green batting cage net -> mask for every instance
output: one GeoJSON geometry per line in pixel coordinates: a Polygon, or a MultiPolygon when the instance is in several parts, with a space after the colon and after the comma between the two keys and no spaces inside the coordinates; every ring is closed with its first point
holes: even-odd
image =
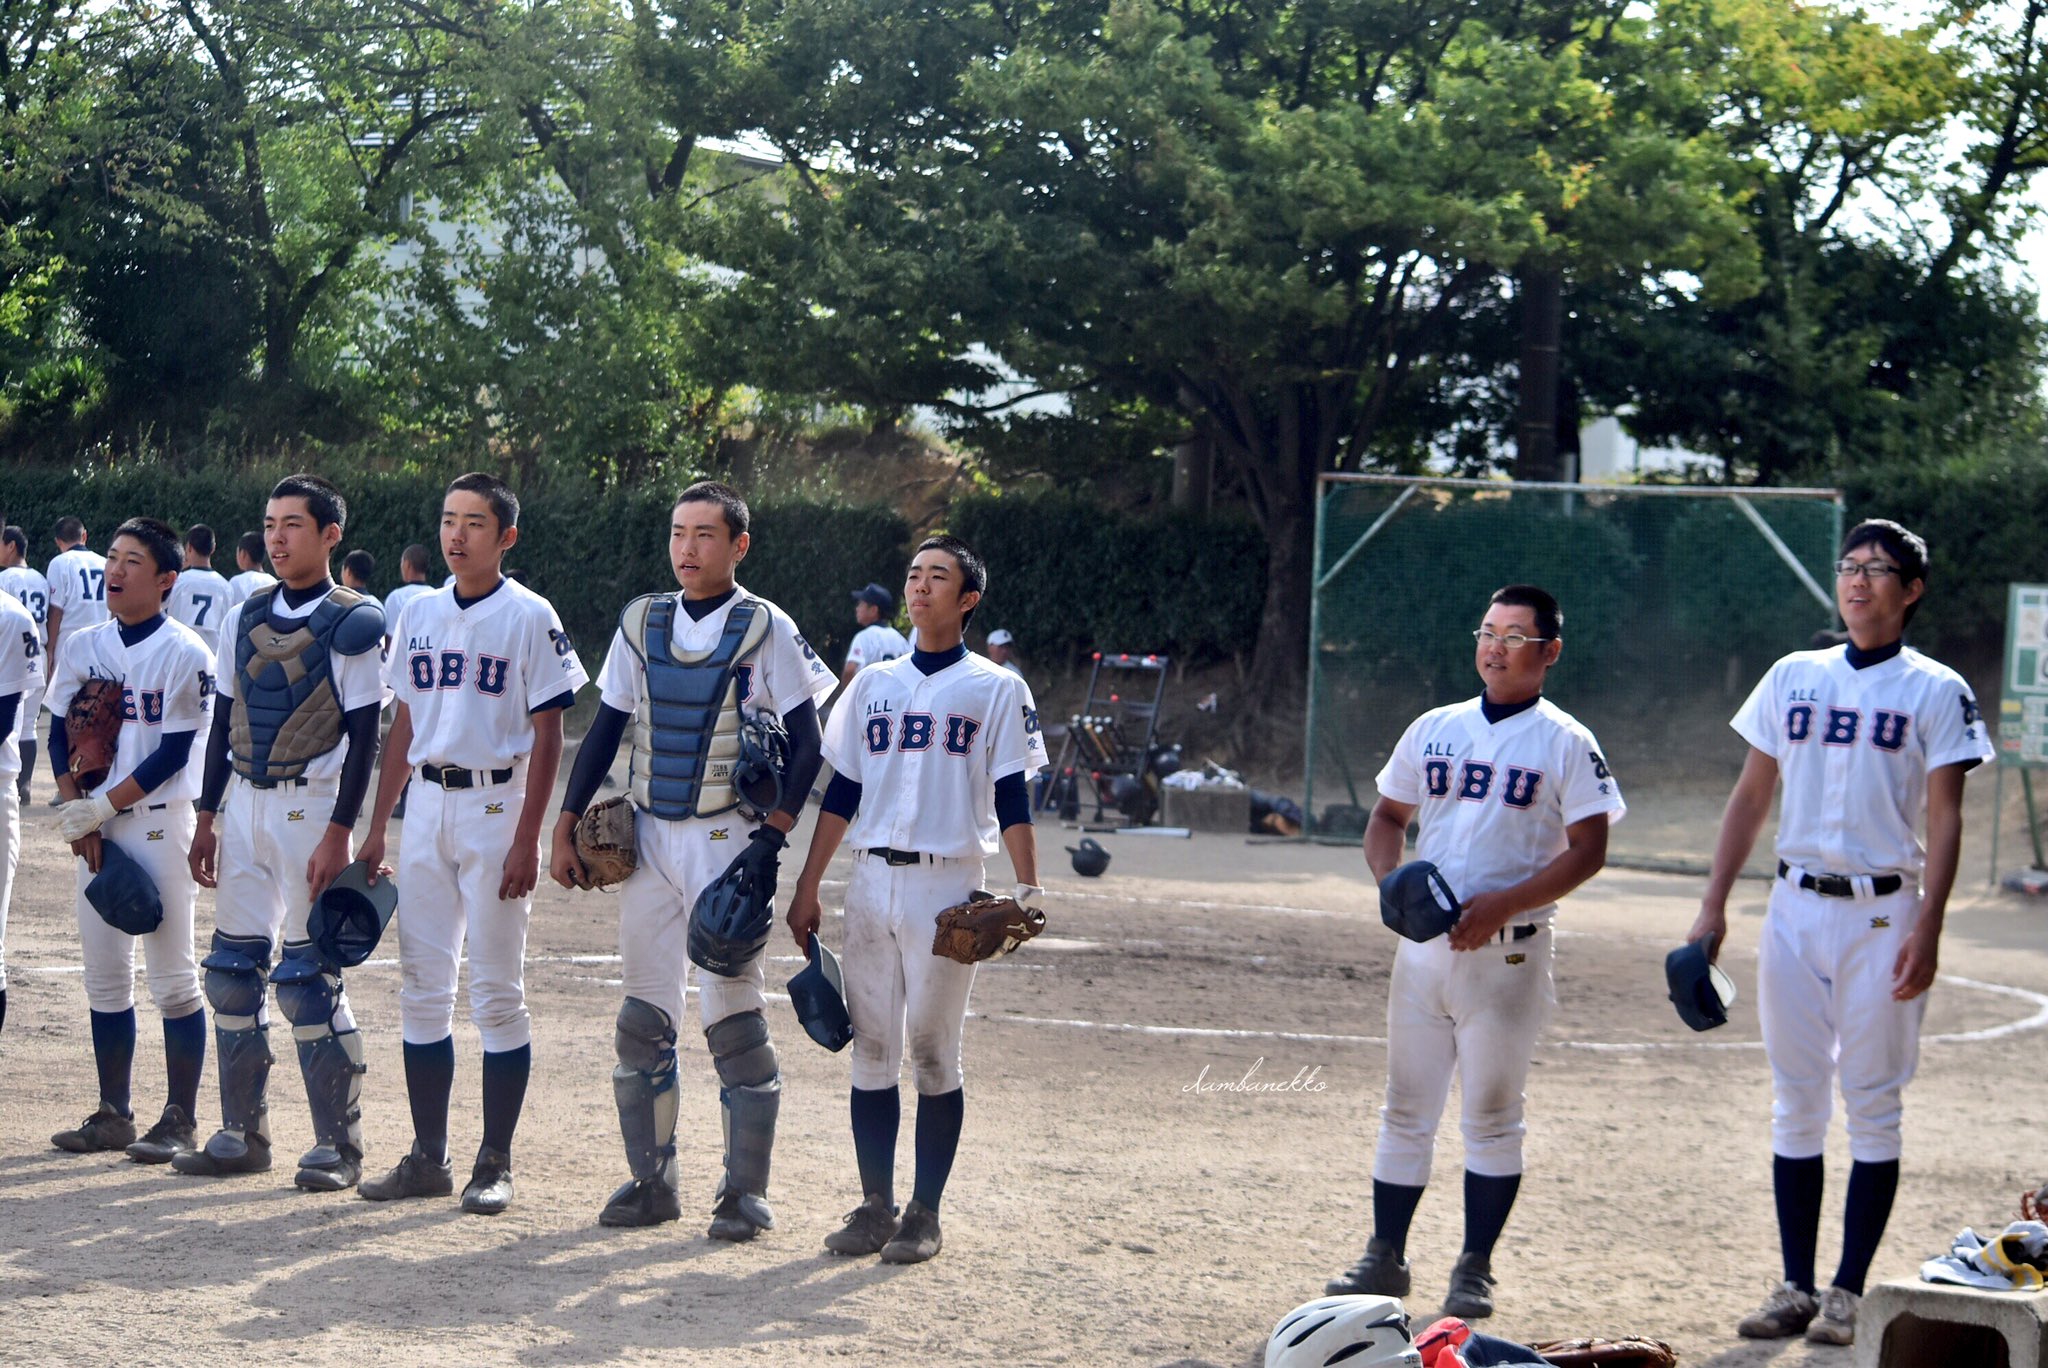
{"type": "Polygon", "coordinates": [[[1629,814],[1610,836],[1611,857],[1646,864],[1705,865],[1725,799],[1746,751],[1727,722],[1768,664],[1836,627],[1831,566],[1842,531],[1842,502],[1836,490],[1657,486],[1616,487],[1331,474],[1319,483],[1304,805],[1318,840],[1356,841],[1376,794],[1373,780],[1410,719],[1427,710],[1478,693],[1473,635],[1494,589],[1515,582],[1541,585],[1561,602],[1566,647],[1546,686],[1546,696],[1593,729],[1629,803],[1629,814]]]}

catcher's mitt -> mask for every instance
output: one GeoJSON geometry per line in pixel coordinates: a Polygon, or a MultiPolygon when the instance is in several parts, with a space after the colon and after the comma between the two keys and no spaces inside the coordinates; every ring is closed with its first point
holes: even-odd
{"type": "Polygon", "coordinates": [[[585,872],[585,887],[605,888],[622,882],[636,870],[637,862],[633,808],[629,798],[622,795],[592,805],[578,820],[573,831],[574,850],[585,872]]]}
{"type": "Polygon", "coordinates": [[[967,965],[1005,955],[1042,931],[1046,921],[1044,911],[1024,906],[1011,897],[999,897],[977,890],[967,902],[950,907],[938,914],[932,953],[967,965]]]}
{"type": "Polygon", "coordinates": [[[1670,1368],[1678,1362],[1677,1356],[1667,1343],[1642,1337],[1626,1336],[1616,1339],[1593,1337],[1547,1342],[1533,1346],[1534,1350],[1551,1364],[1566,1368],[1601,1365],[1611,1368],[1670,1368]]]}
{"type": "Polygon", "coordinates": [[[116,758],[120,729],[122,725],[123,687],[119,681],[95,678],[84,682],[69,702],[64,719],[70,775],[82,791],[97,789],[107,778],[116,758]]]}

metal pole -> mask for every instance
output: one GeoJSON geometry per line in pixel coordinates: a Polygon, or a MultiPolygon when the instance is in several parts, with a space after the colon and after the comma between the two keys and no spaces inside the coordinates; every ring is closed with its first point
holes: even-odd
{"type": "Polygon", "coordinates": [[[1313,780],[1318,716],[1317,697],[1320,672],[1320,654],[1323,583],[1322,569],[1326,524],[1327,476],[1318,478],[1313,526],[1310,632],[1308,647],[1307,696],[1304,750],[1303,836],[1311,838],[1316,834],[1315,808],[1313,802],[1313,780]]]}

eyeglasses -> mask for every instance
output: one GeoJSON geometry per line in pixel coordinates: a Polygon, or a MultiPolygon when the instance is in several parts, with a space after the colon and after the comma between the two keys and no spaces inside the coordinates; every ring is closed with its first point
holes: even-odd
{"type": "Polygon", "coordinates": [[[1835,562],[1834,569],[1839,578],[1852,579],[1861,576],[1874,583],[1887,577],[1896,576],[1903,578],[1904,572],[1901,567],[1888,563],[1874,560],[1861,562],[1846,559],[1835,562]]]}
{"type": "Polygon", "coordinates": [[[1511,632],[1504,635],[1494,633],[1487,628],[1474,629],[1472,634],[1482,647],[1490,647],[1498,643],[1513,651],[1531,643],[1546,643],[1554,639],[1527,636],[1519,632],[1511,632]]]}

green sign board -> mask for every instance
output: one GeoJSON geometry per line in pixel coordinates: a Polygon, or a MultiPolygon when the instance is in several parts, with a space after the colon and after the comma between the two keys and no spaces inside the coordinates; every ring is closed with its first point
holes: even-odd
{"type": "Polygon", "coordinates": [[[2048,584],[2010,584],[2000,710],[1998,750],[2001,763],[2012,765],[2048,765],[2048,584]]]}

